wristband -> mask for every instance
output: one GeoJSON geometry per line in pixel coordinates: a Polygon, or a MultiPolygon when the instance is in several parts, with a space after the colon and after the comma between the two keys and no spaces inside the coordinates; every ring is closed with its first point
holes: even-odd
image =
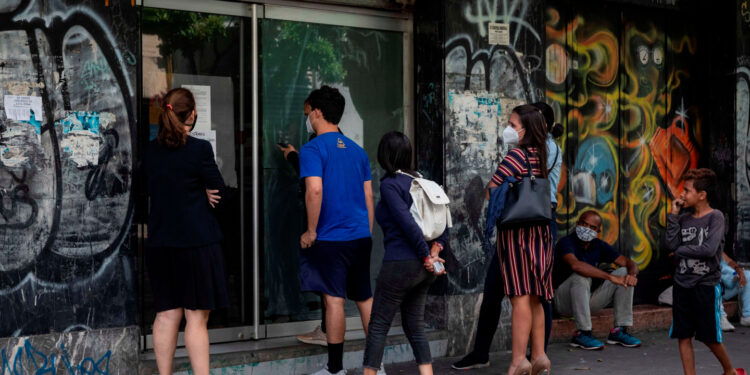
{"type": "Polygon", "coordinates": [[[431,257],[429,256],[425,256],[423,260],[424,260],[425,264],[426,263],[430,260],[431,257]]]}

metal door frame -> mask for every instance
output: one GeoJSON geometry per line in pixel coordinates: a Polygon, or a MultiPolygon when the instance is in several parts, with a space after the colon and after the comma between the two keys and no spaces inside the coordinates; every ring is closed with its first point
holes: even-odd
{"type": "MultiPolygon", "coordinates": [[[[403,36],[403,89],[404,131],[414,142],[414,125],[413,18],[412,14],[382,11],[344,6],[281,0],[259,0],[252,2],[231,2],[215,0],[136,0],[136,5],[143,7],[237,16],[250,21],[252,32],[250,44],[252,64],[251,79],[252,84],[251,145],[252,160],[258,162],[260,157],[259,80],[259,19],[271,19],[401,32],[403,36]]],[[[209,330],[209,339],[211,344],[234,341],[288,336],[309,331],[316,325],[316,321],[308,321],[274,324],[260,324],[260,270],[259,266],[261,229],[259,225],[260,221],[259,193],[261,188],[258,163],[251,174],[253,190],[251,197],[253,205],[252,215],[253,225],[251,234],[253,267],[252,272],[253,324],[249,325],[209,330]]],[[[245,255],[243,250],[241,257],[241,281],[242,317],[245,320],[245,255]]],[[[346,321],[348,330],[363,329],[360,317],[348,317],[346,321]]],[[[240,32],[240,66],[244,66],[245,45],[243,23],[240,32]]],[[[240,228],[245,228],[245,195],[241,194],[240,228]]],[[[240,69],[240,104],[244,103],[244,69],[240,69]]],[[[153,336],[143,335],[142,348],[153,348],[153,336]]],[[[240,169],[244,171],[244,148],[240,146],[240,169]]],[[[240,233],[240,246],[244,251],[246,243],[245,232],[240,233]]],[[[184,346],[183,332],[179,333],[178,346],[184,346]]],[[[244,125],[244,111],[240,110],[239,123],[244,125]]],[[[244,187],[244,172],[240,177],[239,185],[244,187]]]]}

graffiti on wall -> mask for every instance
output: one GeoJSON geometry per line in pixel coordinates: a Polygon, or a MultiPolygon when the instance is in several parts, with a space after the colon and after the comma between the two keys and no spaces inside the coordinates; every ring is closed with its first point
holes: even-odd
{"type": "Polygon", "coordinates": [[[134,130],[135,62],[131,49],[135,51],[136,9],[128,4],[106,6],[98,1],[89,5],[58,0],[19,2],[0,8],[0,140],[0,242],[4,245],[0,255],[0,315],[0,336],[37,333],[74,327],[91,327],[133,324],[134,275],[127,240],[133,212],[132,183],[134,130]],[[30,112],[29,119],[18,118],[10,102],[3,102],[9,95],[41,99],[41,113],[30,112]]]}
{"type": "Polygon", "coordinates": [[[445,141],[445,181],[451,200],[451,209],[454,219],[450,244],[452,260],[458,266],[448,275],[449,293],[471,293],[481,291],[488,260],[481,246],[485,206],[484,187],[509,148],[502,143],[501,133],[507,123],[511,110],[518,105],[535,101],[543,96],[542,38],[539,2],[512,0],[476,0],[472,1],[448,1],[446,13],[445,72],[446,76],[444,94],[446,106],[445,141]],[[510,24],[510,45],[489,45],[487,37],[488,22],[499,22],[510,24]]]}
{"type": "Polygon", "coordinates": [[[29,340],[25,340],[23,346],[19,346],[15,351],[0,350],[0,375],[17,375],[34,373],[39,374],[48,373],[57,373],[57,366],[62,363],[65,372],[62,373],[73,375],[80,374],[110,374],[110,360],[112,353],[109,349],[99,358],[85,357],[77,362],[71,360],[68,350],[62,342],[59,346],[59,353],[47,353],[34,347],[34,346],[29,340]]]}
{"type": "Polygon", "coordinates": [[[572,226],[581,212],[590,209],[598,210],[604,219],[603,240],[616,244],[643,269],[653,261],[665,223],[667,204],[682,191],[681,177],[689,169],[697,166],[699,154],[700,114],[695,106],[691,106],[684,86],[691,73],[680,62],[695,54],[696,42],[687,35],[671,36],[651,22],[625,20],[620,29],[615,21],[620,17],[575,14],[567,21],[562,20],[558,9],[551,7],[546,10],[547,18],[546,62],[547,100],[555,109],[566,130],[563,146],[568,155],[573,155],[563,169],[559,193],[558,221],[563,232],[572,226]],[[664,55],[670,55],[669,65],[664,55]]]}
{"type": "Polygon", "coordinates": [[[542,28],[534,24],[537,8],[534,2],[518,0],[476,0],[464,4],[463,21],[460,28],[453,33],[449,31],[446,35],[453,35],[445,42],[445,52],[446,90],[456,89],[461,90],[486,91],[500,94],[505,97],[522,98],[533,101],[544,95],[543,90],[535,90],[533,73],[542,71],[541,43],[542,39],[537,30],[542,28]],[[487,39],[487,25],[491,22],[502,22],[510,25],[511,45],[489,45],[487,39]],[[468,32],[474,27],[476,32],[468,32]]]}
{"type": "Polygon", "coordinates": [[[133,368],[138,367],[138,355],[139,333],[136,327],[128,327],[87,331],[65,332],[31,336],[4,338],[0,340],[0,375],[51,374],[71,375],[96,374],[100,375],[134,373],[133,368]]]}

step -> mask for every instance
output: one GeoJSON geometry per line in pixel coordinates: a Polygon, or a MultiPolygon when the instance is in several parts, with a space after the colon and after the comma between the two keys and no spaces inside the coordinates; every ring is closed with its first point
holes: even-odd
{"type": "MultiPolygon", "coordinates": [[[[304,344],[297,341],[295,337],[282,337],[255,341],[246,341],[211,345],[211,366],[213,374],[230,374],[235,375],[246,374],[259,375],[270,374],[277,375],[308,374],[323,368],[327,362],[327,349],[321,346],[304,344]]],[[[387,338],[383,361],[387,364],[414,361],[412,349],[401,327],[393,327],[387,338]]],[[[344,366],[348,369],[357,369],[361,372],[365,343],[363,331],[347,331],[344,349],[344,366]]],[[[446,355],[448,343],[448,332],[429,329],[426,333],[433,357],[442,357],[446,355]]],[[[158,374],[155,358],[153,351],[147,351],[141,355],[139,374],[144,375],[158,374]]],[[[190,365],[186,350],[180,347],[175,354],[174,375],[187,375],[190,365]]]]}
{"type": "MultiPolygon", "coordinates": [[[[672,315],[672,306],[650,305],[646,304],[633,306],[634,324],[629,330],[630,333],[634,333],[669,329],[671,325],[672,315]]],[[[613,309],[609,308],[592,314],[592,326],[594,336],[598,338],[606,338],[614,323],[613,309]]],[[[576,329],[575,324],[572,318],[561,318],[557,319],[553,319],[550,342],[565,342],[570,340],[576,329]]],[[[735,316],[738,311],[738,305],[736,301],[729,301],[724,303],[725,310],[729,317],[735,316]]]]}

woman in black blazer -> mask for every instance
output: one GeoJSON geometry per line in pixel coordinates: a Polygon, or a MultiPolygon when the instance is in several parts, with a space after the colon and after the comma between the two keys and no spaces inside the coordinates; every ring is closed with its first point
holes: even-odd
{"type": "Polygon", "coordinates": [[[220,244],[222,234],[206,195],[206,189],[224,191],[225,185],[214,159],[213,151],[209,142],[189,136],[197,117],[194,95],[188,90],[181,87],[168,91],[163,100],[164,107],[159,122],[158,137],[148,145],[145,161],[145,169],[150,204],[147,245],[145,252],[146,265],[154,296],[154,305],[157,312],[153,327],[154,349],[160,374],[172,374],[172,365],[179,328],[183,315],[186,319],[185,342],[194,375],[209,374],[209,346],[207,324],[210,310],[228,306],[229,301],[225,278],[224,264],[220,244]]]}

